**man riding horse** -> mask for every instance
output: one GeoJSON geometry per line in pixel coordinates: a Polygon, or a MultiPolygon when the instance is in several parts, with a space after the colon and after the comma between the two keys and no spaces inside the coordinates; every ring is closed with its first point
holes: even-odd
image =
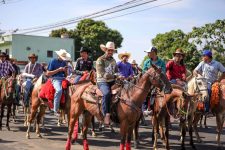
{"type": "Polygon", "coordinates": [[[75,69],[75,73],[76,75],[74,83],[76,84],[81,78],[81,77],[89,72],[93,69],[93,62],[89,57],[88,55],[90,51],[89,50],[87,47],[81,47],[80,51],[80,55],[81,57],[77,59],[77,61],[75,69]]]}
{"type": "MultiPolygon", "coordinates": [[[[215,60],[213,60],[212,53],[210,50],[204,50],[202,54],[202,63],[201,61],[195,69],[194,68],[193,74],[196,76],[198,76],[198,74],[202,75],[204,77],[208,80],[208,87],[209,97],[211,94],[211,87],[214,82],[219,81],[220,81],[225,78],[225,67],[219,62],[215,60]],[[222,74],[218,80],[218,74],[219,72],[222,73],[222,74]]],[[[206,101],[205,106],[205,112],[209,112],[210,104],[210,98],[206,101]]]]}
{"type": "Polygon", "coordinates": [[[105,45],[101,44],[100,47],[105,53],[104,55],[100,56],[97,60],[96,64],[97,78],[97,83],[98,87],[102,93],[103,94],[102,105],[102,111],[105,118],[104,119],[104,123],[108,125],[110,124],[110,106],[112,94],[111,93],[111,88],[115,81],[115,72],[116,74],[118,70],[115,59],[114,60],[113,55],[116,49],[115,50],[115,46],[114,42],[107,42],[107,44],[105,45]]]}
{"type": "Polygon", "coordinates": [[[46,75],[51,77],[52,79],[52,83],[55,90],[54,99],[54,113],[58,118],[60,114],[59,110],[60,102],[60,101],[62,94],[62,81],[66,78],[67,74],[67,65],[66,61],[70,60],[71,56],[66,50],[62,49],[58,50],[60,51],[55,51],[58,57],[53,59],[49,62],[46,75]]]}
{"type": "Polygon", "coordinates": [[[24,73],[21,75],[26,78],[25,79],[25,80],[23,84],[25,88],[24,95],[24,104],[26,108],[27,106],[28,108],[30,100],[29,102],[31,92],[34,84],[41,75],[43,73],[42,66],[41,64],[37,63],[38,57],[38,56],[34,54],[30,54],[28,57],[28,58],[30,62],[25,66],[24,73]]]}

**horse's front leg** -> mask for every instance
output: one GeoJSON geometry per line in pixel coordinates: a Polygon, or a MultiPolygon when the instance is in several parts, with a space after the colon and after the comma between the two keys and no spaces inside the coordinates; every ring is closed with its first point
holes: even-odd
{"type": "Polygon", "coordinates": [[[154,138],[153,149],[155,150],[159,149],[157,147],[157,142],[158,136],[159,126],[158,121],[156,116],[154,115],[152,119],[153,121],[152,120],[154,127],[153,129],[155,129],[151,132],[154,132],[154,138]]]}
{"type": "Polygon", "coordinates": [[[95,120],[94,115],[91,120],[92,128],[91,133],[92,131],[92,137],[96,137],[95,128],[95,120]]]}
{"type": "Polygon", "coordinates": [[[167,117],[165,119],[165,137],[166,149],[169,150],[170,149],[169,146],[169,126],[170,122],[168,121],[171,119],[167,119],[170,117],[169,116],[168,114],[167,117]]]}
{"type": "Polygon", "coordinates": [[[217,134],[216,138],[218,146],[218,148],[219,150],[222,146],[220,140],[221,133],[223,128],[224,118],[225,117],[221,114],[216,114],[217,129],[217,134]]]}
{"type": "Polygon", "coordinates": [[[188,115],[188,127],[190,139],[190,144],[194,150],[195,148],[196,150],[196,148],[193,141],[193,126],[192,128],[193,120],[193,115],[188,115]]]}
{"type": "Polygon", "coordinates": [[[37,117],[36,130],[37,137],[42,138],[41,134],[40,133],[40,124],[43,117],[45,113],[46,107],[46,106],[42,104],[41,106],[40,104],[40,110],[37,117]]]}
{"type": "Polygon", "coordinates": [[[208,114],[207,112],[204,116],[204,125],[207,130],[208,127],[206,122],[208,114]]]}
{"type": "Polygon", "coordinates": [[[0,123],[0,130],[2,130],[2,119],[4,116],[4,104],[1,105],[1,110],[0,123]]]}
{"type": "Polygon", "coordinates": [[[133,135],[134,143],[134,148],[137,149],[139,144],[139,133],[138,135],[139,124],[141,117],[140,118],[135,124],[135,126],[133,132],[134,132],[133,134],[134,136],[133,135]]]}
{"type": "Polygon", "coordinates": [[[120,132],[121,136],[120,145],[120,150],[124,150],[126,137],[126,130],[127,126],[125,125],[127,125],[125,121],[122,121],[120,125],[120,132]]]}
{"type": "Polygon", "coordinates": [[[90,123],[93,116],[88,112],[86,112],[88,111],[84,112],[84,116],[83,120],[84,118],[83,123],[83,150],[89,150],[89,147],[87,139],[87,135],[88,127],[90,123]]]}
{"type": "Polygon", "coordinates": [[[132,134],[134,127],[133,126],[135,125],[133,125],[129,127],[128,130],[127,137],[126,146],[126,150],[131,150],[131,142],[132,134]]]}
{"type": "Polygon", "coordinates": [[[7,119],[6,126],[8,130],[9,132],[10,130],[9,123],[9,119],[11,114],[11,110],[12,104],[8,104],[10,105],[7,105],[7,119]]]}
{"type": "Polygon", "coordinates": [[[202,141],[200,137],[198,132],[197,125],[199,121],[199,120],[201,117],[202,116],[201,113],[196,113],[194,114],[193,127],[197,140],[198,143],[201,143],[202,141]]]}
{"type": "Polygon", "coordinates": [[[180,138],[181,144],[181,149],[184,150],[185,150],[185,143],[186,129],[186,120],[182,117],[180,118],[180,122],[181,136],[181,140],[180,138]]]}

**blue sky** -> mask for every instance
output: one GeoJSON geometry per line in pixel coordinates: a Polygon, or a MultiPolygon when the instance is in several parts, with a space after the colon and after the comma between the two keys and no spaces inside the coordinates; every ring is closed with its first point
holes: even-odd
{"type": "MultiPolygon", "coordinates": [[[[132,58],[133,59],[140,63],[145,55],[144,50],[148,49],[151,45],[151,39],[155,37],[159,33],[163,33],[175,29],[180,29],[186,32],[191,31],[193,26],[201,26],[207,23],[213,22],[218,19],[225,19],[225,0],[182,0],[182,1],[172,4],[152,9],[134,14],[108,20],[105,20],[106,24],[111,28],[116,29],[123,35],[124,40],[121,47],[118,52],[126,51],[131,52],[132,58]]],[[[31,27],[53,23],[91,13],[124,3],[129,0],[62,0],[18,0],[18,2],[12,4],[0,5],[0,30],[12,30],[17,28],[21,29],[31,27]]],[[[174,1],[172,0],[159,0],[156,2],[123,12],[125,13],[155,6],[164,3],[174,1]]],[[[47,36],[50,32],[45,31],[31,34],[35,35],[42,35],[47,36]]],[[[114,15],[96,19],[99,20],[104,19],[120,14],[114,14],[114,15]]],[[[70,28],[76,26],[76,24],[72,25],[69,25],[70,28]]],[[[117,60],[117,55],[114,56],[117,60]]]]}

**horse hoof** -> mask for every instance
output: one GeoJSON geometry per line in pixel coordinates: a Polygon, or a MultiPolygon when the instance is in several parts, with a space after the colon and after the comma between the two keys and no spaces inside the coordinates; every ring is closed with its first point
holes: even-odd
{"type": "Polygon", "coordinates": [[[57,126],[60,127],[61,125],[62,124],[58,122],[57,126]]]}
{"type": "Polygon", "coordinates": [[[30,139],[30,135],[28,133],[26,136],[27,139],[30,139]]]}
{"type": "Polygon", "coordinates": [[[198,143],[202,143],[204,142],[200,139],[198,139],[197,141],[198,143]]]}
{"type": "Polygon", "coordinates": [[[10,127],[7,127],[7,130],[10,131],[10,127]]]}
{"type": "Polygon", "coordinates": [[[0,131],[2,131],[2,127],[0,127],[0,131]]]}
{"type": "Polygon", "coordinates": [[[26,122],[24,123],[24,127],[27,127],[28,126],[26,122]]]}
{"type": "Polygon", "coordinates": [[[138,142],[134,142],[134,148],[137,149],[138,149],[139,142],[138,144],[138,142]]]}
{"type": "Polygon", "coordinates": [[[42,135],[40,134],[38,134],[37,137],[42,138],[42,135]]]}
{"type": "Polygon", "coordinates": [[[92,132],[92,137],[97,137],[96,133],[94,132],[92,132]]]}
{"type": "Polygon", "coordinates": [[[71,141],[69,139],[66,144],[66,150],[70,150],[71,148],[71,141]]]}
{"type": "Polygon", "coordinates": [[[208,129],[208,126],[205,126],[205,129],[208,129]]]}

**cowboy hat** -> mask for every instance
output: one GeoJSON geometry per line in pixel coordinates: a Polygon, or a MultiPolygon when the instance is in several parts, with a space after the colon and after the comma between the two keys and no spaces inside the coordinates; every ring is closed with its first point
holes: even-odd
{"type": "Polygon", "coordinates": [[[131,64],[134,65],[138,65],[136,62],[136,60],[132,60],[131,64]]]}
{"type": "Polygon", "coordinates": [[[5,52],[1,52],[0,55],[0,57],[7,57],[7,54],[5,52]]]}
{"type": "Polygon", "coordinates": [[[38,56],[35,54],[33,53],[29,55],[28,58],[28,59],[32,58],[36,58],[37,60],[38,56]]]}
{"type": "Polygon", "coordinates": [[[152,47],[147,50],[143,52],[149,53],[152,52],[156,52],[157,54],[157,48],[156,47],[152,47]]]}
{"type": "Polygon", "coordinates": [[[55,51],[58,56],[65,61],[67,61],[71,59],[71,55],[64,49],[60,49],[59,51],[55,51]]]}
{"type": "Polygon", "coordinates": [[[131,54],[127,52],[123,52],[119,54],[118,57],[121,61],[123,57],[126,56],[128,57],[128,60],[130,58],[131,54]]]}
{"type": "Polygon", "coordinates": [[[185,54],[181,48],[178,48],[173,54],[174,57],[176,54],[181,54],[181,55],[185,56],[185,54]]]}
{"type": "Polygon", "coordinates": [[[101,44],[100,47],[102,51],[103,49],[104,53],[107,49],[111,49],[115,51],[116,51],[114,42],[110,42],[110,41],[105,44],[107,45],[101,44]]]}

